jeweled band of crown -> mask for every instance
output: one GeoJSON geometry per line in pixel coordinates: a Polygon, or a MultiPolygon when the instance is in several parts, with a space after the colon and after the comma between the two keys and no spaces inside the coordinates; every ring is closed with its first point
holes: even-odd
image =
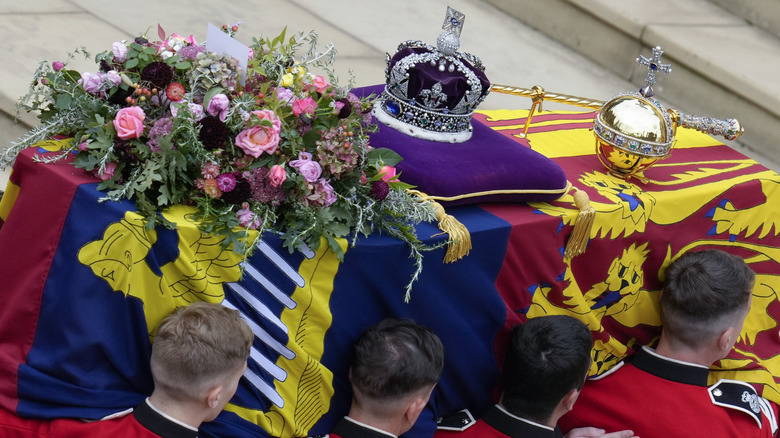
{"type": "Polygon", "coordinates": [[[455,143],[466,141],[470,138],[472,133],[471,120],[473,111],[467,114],[449,114],[439,111],[432,111],[415,104],[415,100],[407,101],[397,98],[385,90],[380,97],[380,105],[373,108],[372,114],[381,122],[395,129],[417,138],[436,141],[447,141],[455,143]]]}

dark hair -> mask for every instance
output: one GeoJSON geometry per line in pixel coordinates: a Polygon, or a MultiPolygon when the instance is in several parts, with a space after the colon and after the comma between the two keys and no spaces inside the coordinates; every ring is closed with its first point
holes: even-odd
{"type": "Polygon", "coordinates": [[[351,367],[351,380],[354,388],[367,397],[377,400],[398,398],[432,386],[437,383],[442,371],[444,362],[444,347],[437,335],[427,328],[405,319],[386,319],[375,326],[365,330],[356,342],[354,348],[355,355],[351,367]]]}
{"type": "Polygon", "coordinates": [[[529,319],[526,323],[517,325],[512,328],[504,362],[502,405],[512,414],[541,423],[546,422],[552,415],[557,406],[567,393],[573,389],[581,389],[591,363],[590,354],[593,343],[592,336],[585,324],[573,317],[562,315],[549,315],[529,319]]]}
{"type": "Polygon", "coordinates": [[[729,318],[742,312],[749,302],[756,275],[747,265],[742,258],[719,250],[705,250],[686,253],[669,265],[665,272],[665,282],[660,300],[664,330],[678,340],[691,346],[696,346],[707,340],[724,328],[722,324],[731,322],[729,318]]]}

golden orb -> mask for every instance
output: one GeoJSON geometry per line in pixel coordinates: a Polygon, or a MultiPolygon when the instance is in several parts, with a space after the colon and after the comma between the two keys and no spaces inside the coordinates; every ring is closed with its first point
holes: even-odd
{"type": "Polygon", "coordinates": [[[596,151],[600,160],[612,174],[624,179],[635,177],[644,181],[643,172],[657,161],[669,155],[674,142],[675,127],[668,112],[661,103],[651,97],[646,97],[639,93],[629,92],[617,96],[604,104],[596,115],[593,128],[596,139],[596,151]]]}

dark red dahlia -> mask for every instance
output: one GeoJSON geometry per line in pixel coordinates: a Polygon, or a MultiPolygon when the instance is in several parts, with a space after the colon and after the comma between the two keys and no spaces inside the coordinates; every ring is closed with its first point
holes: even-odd
{"type": "Polygon", "coordinates": [[[234,175],[236,179],[236,185],[234,189],[228,192],[223,192],[221,198],[223,200],[228,203],[238,205],[249,200],[251,196],[251,187],[249,183],[239,172],[235,172],[234,175]]]}
{"type": "Polygon", "coordinates": [[[201,126],[199,136],[199,140],[203,143],[205,148],[209,150],[224,148],[229,138],[229,131],[227,127],[218,117],[212,116],[206,116],[197,123],[201,126]]]}
{"type": "Polygon", "coordinates": [[[380,201],[386,198],[389,193],[390,189],[388,183],[383,180],[378,180],[372,183],[369,195],[380,201]]]}
{"type": "Polygon", "coordinates": [[[141,79],[150,83],[159,88],[165,88],[173,80],[173,68],[162,62],[152,62],[143,69],[141,73],[141,79]]]}
{"type": "Polygon", "coordinates": [[[343,105],[338,114],[338,118],[344,119],[350,116],[352,111],[352,105],[350,101],[345,98],[341,98],[336,101],[339,102],[343,104],[343,105]]]}

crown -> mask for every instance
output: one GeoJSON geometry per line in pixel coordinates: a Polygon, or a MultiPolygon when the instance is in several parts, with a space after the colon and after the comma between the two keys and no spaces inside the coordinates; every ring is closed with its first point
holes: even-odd
{"type": "Polygon", "coordinates": [[[484,73],[484,66],[479,58],[471,54],[458,52],[460,35],[465,15],[448,6],[442,32],[437,39],[437,47],[415,40],[401,42],[394,56],[386,55],[386,86],[375,104],[372,113],[376,119],[388,126],[417,138],[443,142],[459,143],[470,139],[472,133],[471,118],[475,109],[487,96],[490,90],[490,83],[484,73]]]}

